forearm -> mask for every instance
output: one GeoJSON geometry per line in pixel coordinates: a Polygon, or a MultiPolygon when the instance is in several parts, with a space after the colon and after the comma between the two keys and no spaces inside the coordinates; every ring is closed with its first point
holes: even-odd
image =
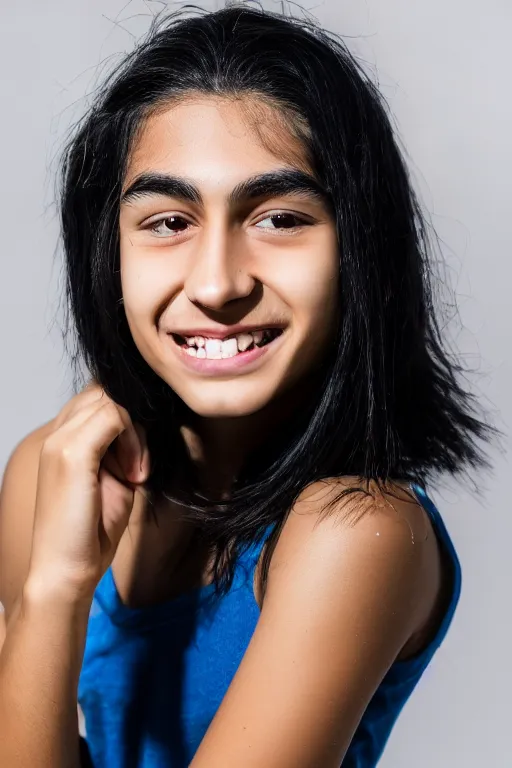
{"type": "Polygon", "coordinates": [[[15,606],[8,622],[5,640],[0,656],[0,765],[21,768],[76,768],[80,767],[77,710],[77,687],[83,656],[88,617],[87,601],[78,603],[42,594],[42,590],[27,584],[15,606]]]}

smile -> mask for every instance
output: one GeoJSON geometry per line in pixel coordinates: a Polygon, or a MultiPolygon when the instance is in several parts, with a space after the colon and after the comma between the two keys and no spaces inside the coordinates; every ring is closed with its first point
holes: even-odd
{"type": "Polygon", "coordinates": [[[241,333],[223,339],[209,338],[201,336],[185,337],[172,333],[168,334],[183,363],[194,370],[205,373],[216,374],[228,373],[243,368],[253,368],[257,362],[265,356],[273,347],[278,345],[279,340],[283,335],[283,329],[273,328],[241,333]]]}

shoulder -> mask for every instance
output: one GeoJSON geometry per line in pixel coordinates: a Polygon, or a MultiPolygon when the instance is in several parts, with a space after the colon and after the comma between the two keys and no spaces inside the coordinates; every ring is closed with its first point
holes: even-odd
{"type": "Polygon", "coordinates": [[[53,428],[53,420],[35,429],[18,443],[11,454],[4,471],[0,492],[0,602],[3,604],[7,617],[26,576],[30,554],[40,452],[44,441],[53,428]]]}
{"type": "Polygon", "coordinates": [[[349,477],[324,479],[307,486],[298,497],[289,514],[283,527],[276,550],[284,553],[299,544],[301,548],[308,547],[336,547],[343,542],[351,541],[354,545],[361,544],[386,550],[390,548],[399,551],[408,561],[415,552],[412,559],[416,560],[430,525],[428,516],[411,489],[405,484],[390,481],[379,487],[376,482],[349,477]]]}
{"type": "Polygon", "coordinates": [[[243,660],[197,755],[208,765],[226,765],[226,756],[237,755],[232,764],[256,765],[340,765],[366,708],[390,668],[422,624],[427,606],[426,591],[430,596],[435,590],[435,577],[431,575],[431,547],[435,550],[428,514],[406,488],[389,484],[382,492],[374,487],[359,489],[353,478],[335,478],[307,486],[289,512],[271,556],[267,584],[259,618],[243,660]],[[296,735],[305,733],[309,737],[297,740],[296,735]]]}
{"type": "Polygon", "coordinates": [[[437,605],[442,578],[439,546],[428,515],[410,488],[404,484],[387,482],[384,488],[352,477],[340,477],[316,482],[305,488],[290,511],[274,549],[269,568],[265,600],[273,593],[274,599],[284,599],[296,590],[316,601],[323,603],[333,612],[333,622],[338,609],[340,622],[344,622],[348,614],[359,615],[366,610],[373,613],[376,627],[383,628],[383,621],[393,625],[398,637],[403,637],[403,648],[428,624],[437,605]],[[383,614],[379,623],[378,614],[381,610],[383,614]]]}

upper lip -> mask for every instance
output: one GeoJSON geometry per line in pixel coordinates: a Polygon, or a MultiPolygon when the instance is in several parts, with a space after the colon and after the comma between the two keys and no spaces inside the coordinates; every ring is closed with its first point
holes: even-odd
{"type": "Polygon", "coordinates": [[[213,328],[175,329],[170,329],[166,331],[167,333],[181,336],[186,338],[189,337],[200,336],[208,338],[222,339],[243,333],[251,333],[258,330],[275,329],[283,329],[284,325],[280,323],[267,322],[267,323],[254,324],[250,325],[240,324],[228,326],[216,326],[213,328]]]}

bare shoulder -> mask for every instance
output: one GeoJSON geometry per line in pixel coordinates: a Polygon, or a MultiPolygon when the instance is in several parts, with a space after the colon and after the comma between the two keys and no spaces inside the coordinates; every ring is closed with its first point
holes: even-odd
{"type": "Polygon", "coordinates": [[[30,556],[33,520],[34,516],[40,451],[46,437],[53,429],[53,420],[35,429],[19,442],[12,452],[5,469],[0,492],[0,601],[3,605],[7,618],[26,576],[30,556]]]}
{"type": "Polygon", "coordinates": [[[339,537],[382,536],[388,541],[397,543],[404,542],[409,549],[427,539],[431,529],[430,519],[409,485],[400,482],[388,481],[382,485],[353,477],[336,477],[318,481],[307,486],[299,496],[288,516],[282,535],[283,547],[291,537],[308,534],[308,539],[317,529],[319,540],[325,535],[331,536],[334,530],[340,531],[339,537]]]}
{"type": "Polygon", "coordinates": [[[336,547],[343,541],[360,541],[368,545],[370,541],[380,548],[397,547],[408,557],[413,554],[416,560],[424,554],[424,543],[429,540],[432,529],[428,515],[410,488],[405,484],[389,481],[383,486],[349,477],[327,479],[313,483],[305,488],[290,511],[276,547],[283,555],[290,553],[296,544],[301,547],[326,545],[334,540],[336,547]]]}
{"type": "Polygon", "coordinates": [[[340,594],[340,586],[349,587],[354,603],[363,604],[380,589],[386,597],[385,603],[405,628],[405,639],[400,658],[413,654],[429,641],[428,630],[436,624],[436,617],[442,614],[445,577],[440,547],[428,514],[407,484],[389,482],[379,488],[376,483],[362,484],[357,478],[344,477],[328,479],[311,484],[300,495],[288,516],[273,552],[269,570],[267,590],[290,589],[290,580],[296,581],[326,600],[335,601],[340,594]],[[404,611],[401,619],[396,615],[397,605],[404,611]]]}

